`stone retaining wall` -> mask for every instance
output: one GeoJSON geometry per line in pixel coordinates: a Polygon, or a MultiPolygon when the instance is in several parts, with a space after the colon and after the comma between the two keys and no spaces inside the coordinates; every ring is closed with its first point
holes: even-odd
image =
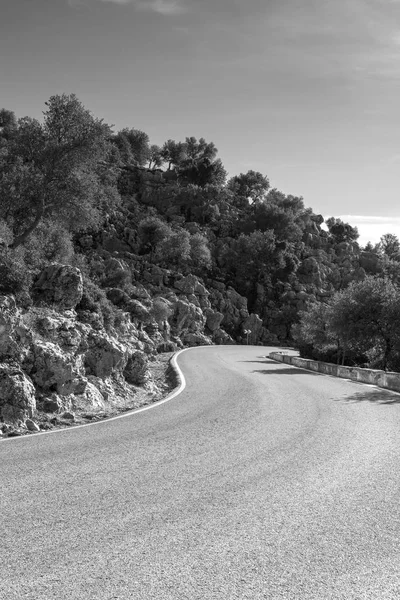
{"type": "Polygon", "coordinates": [[[400,392],[400,373],[354,367],[343,366],[299,357],[281,353],[282,352],[272,352],[268,355],[271,359],[305,369],[342,378],[353,380],[359,382],[375,385],[382,388],[400,392]]]}

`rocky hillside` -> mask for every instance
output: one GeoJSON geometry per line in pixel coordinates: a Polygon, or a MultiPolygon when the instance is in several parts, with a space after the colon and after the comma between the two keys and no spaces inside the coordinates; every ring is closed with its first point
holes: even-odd
{"type": "MultiPolygon", "coordinates": [[[[251,329],[250,343],[267,341],[261,320],[247,311],[247,300],[219,281],[207,289],[200,279],[190,274],[186,276],[153,266],[143,270],[141,280],[134,282],[130,295],[116,287],[106,288],[107,296],[117,309],[114,323],[106,329],[98,313],[90,311],[85,303],[83,278],[79,268],[53,263],[41,270],[32,289],[33,303],[28,309],[18,306],[13,295],[0,296],[0,416],[3,434],[13,435],[82,420],[137,406],[159,398],[166,389],[163,378],[154,380],[153,374],[160,354],[172,352],[186,346],[228,343],[236,343],[222,326],[223,320],[230,331],[251,329]]],[[[110,256],[104,260],[105,274],[120,271],[132,275],[128,262],[110,256]]],[[[166,364],[162,373],[166,379],[168,372],[166,364]]]]}

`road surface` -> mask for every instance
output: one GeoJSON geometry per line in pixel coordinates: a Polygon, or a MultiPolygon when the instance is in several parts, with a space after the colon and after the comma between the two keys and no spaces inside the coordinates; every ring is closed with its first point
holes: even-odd
{"type": "Polygon", "coordinates": [[[312,373],[266,359],[269,348],[237,346],[192,349],[181,354],[178,360],[188,383],[183,393],[165,404],[125,418],[53,434],[10,439],[0,443],[0,599],[149,600],[317,599],[399,599],[400,591],[400,395],[359,384],[312,373]]]}

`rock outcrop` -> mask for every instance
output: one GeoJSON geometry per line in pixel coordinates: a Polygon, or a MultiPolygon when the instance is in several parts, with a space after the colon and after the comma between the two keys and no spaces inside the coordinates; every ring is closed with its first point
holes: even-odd
{"type": "Polygon", "coordinates": [[[20,311],[17,307],[14,297],[10,296],[0,296],[0,359],[15,355],[18,351],[16,336],[17,329],[21,324],[20,311]]]}
{"type": "MultiPolygon", "coordinates": [[[[46,267],[38,277],[34,287],[34,306],[21,312],[12,296],[0,297],[0,360],[6,361],[0,366],[0,420],[23,423],[34,416],[36,407],[47,414],[60,415],[76,411],[100,409],[123,402],[126,397],[134,395],[139,385],[149,390],[154,389],[148,361],[159,352],[170,351],[187,346],[235,343],[234,337],[244,341],[244,330],[250,329],[249,343],[260,343],[264,331],[259,316],[247,312],[247,300],[230,287],[226,288],[218,283],[205,283],[192,274],[184,276],[156,266],[143,266],[134,258],[114,258],[104,251],[103,279],[106,301],[117,310],[117,321],[106,331],[95,303],[90,299],[80,304],[83,297],[83,282],[81,273],[77,268],[55,263],[46,267]]],[[[31,432],[37,429],[30,421],[25,425],[31,432]]]]}
{"type": "Polygon", "coordinates": [[[78,268],[68,265],[63,265],[55,263],[43,269],[36,282],[33,290],[37,300],[47,304],[55,304],[60,310],[75,308],[82,298],[83,290],[83,281],[81,273],[78,268]]]}
{"type": "Polygon", "coordinates": [[[26,418],[32,417],[36,408],[35,388],[32,382],[21,369],[5,364],[0,364],[0,417],[3,422],[14,423],[20,421],[24,422],[26,418]]]}
{"type": "Polygon", "coordinates": [[[88,338],[88,349],[85,354],[84,361],[87,375],[93,375],[100,378],[105,378],[109,377],[118,371],[123,371],[127,362],[127,348],[115,339],[104,333],[92,332],[88,338]]]}

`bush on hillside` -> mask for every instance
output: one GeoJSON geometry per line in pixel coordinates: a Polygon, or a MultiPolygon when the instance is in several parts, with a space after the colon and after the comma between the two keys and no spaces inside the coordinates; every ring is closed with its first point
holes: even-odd
{"type": "Polygon", "coordinates": [[[83,278],[84,286],[82,298],[76,309],[80,321],[91,325],[96,329],[103,327],[108,331],[114,326],[116,315],[118,311],[108,299],[104,291],[91,280],[85,276],[83,278]]]}
{"type": "Polygon", "coordinates": [[[0,294],[4,295],[11,294],[25,303],[29,297],[29,292],[32,282],[32,275],[24,260],[21,252],[9,250],[3,248],[0,252],[0,294]]]}

